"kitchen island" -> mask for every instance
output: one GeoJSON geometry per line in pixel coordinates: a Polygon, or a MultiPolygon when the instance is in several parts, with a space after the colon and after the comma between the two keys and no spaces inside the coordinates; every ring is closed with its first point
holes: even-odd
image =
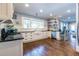
{"type": "Polygon", "coordinates": [[[0,56],[23,56],[23,40],[22,42],[23,37],[17,37],[16,35],[16,38],[9,38],[9,41],[8,39],[3,41],[0,40],[0,56]]]}

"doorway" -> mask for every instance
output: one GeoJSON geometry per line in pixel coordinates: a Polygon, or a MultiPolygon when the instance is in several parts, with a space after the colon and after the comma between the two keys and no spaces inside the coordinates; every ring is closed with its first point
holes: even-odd
{"type": "Polygon", "coordinates": [[[75,47],[76,49],[76,22],[61,22],[60,25],[61,32],[60,33],[61,40],[68,41],[74,49],[75,47]]]}

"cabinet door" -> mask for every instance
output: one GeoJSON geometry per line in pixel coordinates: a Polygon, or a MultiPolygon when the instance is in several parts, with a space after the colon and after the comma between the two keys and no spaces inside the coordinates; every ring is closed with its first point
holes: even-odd
{"type": "Polygon", "coordinates": [[[0,19],[5,19],[6,17],[6,7],[7,7],[5,3],[0,3],[0,19]]]}
{"type": "Polygon", "coordinates": [[[12,8],[13,5],[9,3],[0,3],[0,19],[5,20],[11,19],[12,18],[12,14],[13,10],[12,11],[13,6],[12,8]]]}
{"type": "Polygon", "coordinates": [[[38,33],[32,33],[32,39],[33,41],[39,38],[37,37],[38,35],[38,33]]]}
{"type": "Polygon", "coordinates": [[[51,37],[51,31],[47,31],[47,35],[50,39],[51,37]]]}
{"type": "MultiPolygon", "coordinates": [[[[1,18],[1,10],[2,12],[1,7],[1,2],[0,5],[0,16],[1,18]]],[[[1,20],[2,19],[0,19],[0,20],[1,20]]]]}
{"type": "Polygon", "coordinates": [[[48,34],[47,36],[48,33],[47,32],[43,32],[43,36],[44,38],[48,38],[48,34]]]}
{"type": "Polygon", "coordinates": [[[5,19],[6,11],[6,4],[4,3],[0,3],[0,19],[5,19]]]}
{"type": "Polygon", "coordinates": [[[45,37],[43,32],[40,32],[39,35],[40,39],[44,39],[45,37]]]}
{"type": "Polygon", "coordinates": [[[11,3],[7,3],[7,19],[11,19],[13,15],[13,4],[11,3]]]}

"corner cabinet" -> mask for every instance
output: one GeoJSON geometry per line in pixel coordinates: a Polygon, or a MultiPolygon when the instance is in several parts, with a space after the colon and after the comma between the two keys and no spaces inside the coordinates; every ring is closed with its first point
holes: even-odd
{"type": "Polygon", "coordinates": [[[7,20],[12,19],[13,11],[13,4],[11,3],[0,3],[0,20],[7,20]]]}

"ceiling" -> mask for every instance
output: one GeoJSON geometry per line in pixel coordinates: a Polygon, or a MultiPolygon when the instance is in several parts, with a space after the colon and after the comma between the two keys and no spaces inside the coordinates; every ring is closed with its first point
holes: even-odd
{"type": "Polygon", "coordinates": [[[37,17],[45,19],[47,19],[51,17],[53,17],[51,16],[50,15],[51,12],[53,16],[58,16],[59,18],[61,16],[65,18],[70,17],[75,17],[76,9],[76,4],[74,3],[29,3],[29,7],[27,7],[26,8],[25,3],[14,3],[14,11],[18,13],[24,14],[37,17]],[[41,14],[39,11],[41,8],[43,11],[41,14]],[[69,13],[66,11],[68,10],[72,11],[69,13]]]}

